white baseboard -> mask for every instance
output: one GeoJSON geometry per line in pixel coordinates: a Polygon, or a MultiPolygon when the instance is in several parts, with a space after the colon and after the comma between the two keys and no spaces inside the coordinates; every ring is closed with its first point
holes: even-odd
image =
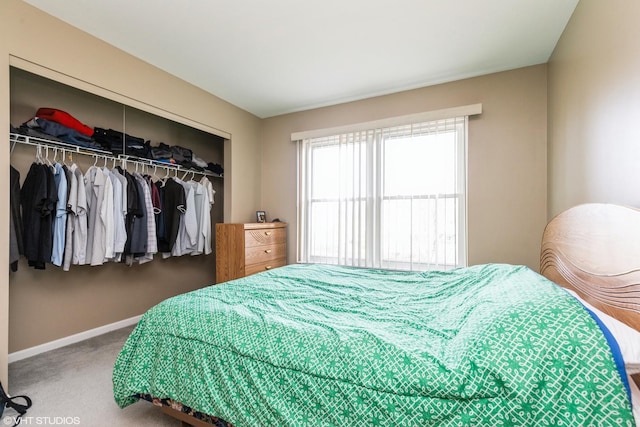
{"type": "Polygon", "coordinates": [[[49,351],[82,341],[91,338],[128,326],[137,324],[142,316],[138,315],[130,318],[89,330],[56,340],[36,346],[8,354],[8,363],[10,363],[24,359],[49,351]]]}

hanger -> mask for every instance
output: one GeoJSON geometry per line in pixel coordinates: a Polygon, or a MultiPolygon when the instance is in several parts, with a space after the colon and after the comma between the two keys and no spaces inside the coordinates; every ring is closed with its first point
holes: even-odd
{"type": "Polygon", "coordinates": [[[41,145],[37,145],[35,162],[36,161],[39,164],[43,164],[44,162],[44,160],[42,156],[42,147],[41,145]]]}
{"type": "Polygon", "coordinates": [[[160,180],[163,186],[165,185],[168,179],[170,179],[170,170],[168,167],[164,166],[161,166],[165,169],[166,173],[165,174],[160,180]]]}
{"type": "Polygon", "coordinates": [[[47,146],[45,146],[45,158],[46,164],[47,162],[49,166],[54,166],[49,158],[49,147],[47,146]]]}

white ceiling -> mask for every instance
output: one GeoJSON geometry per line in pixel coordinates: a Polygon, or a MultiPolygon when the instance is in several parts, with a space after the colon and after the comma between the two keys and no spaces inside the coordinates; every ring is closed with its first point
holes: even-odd
{"type": "Polygon", "coordinates": [[[127,52],[262,118],[501,71],[547,62],[579,0],[206,0],[25,0],[30,4],[127,52]]]}

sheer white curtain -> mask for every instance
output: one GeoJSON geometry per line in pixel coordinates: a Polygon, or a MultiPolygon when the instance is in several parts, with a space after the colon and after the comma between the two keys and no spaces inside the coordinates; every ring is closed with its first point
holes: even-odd
{"type": "Polygon", "coordinates": [[[367,267],[412,270],[445,269],[466,265],[466,116],[407,125],[339,133],[334,135],[299,140],[298,183],[298,262],[326,263],[367,267]]]}

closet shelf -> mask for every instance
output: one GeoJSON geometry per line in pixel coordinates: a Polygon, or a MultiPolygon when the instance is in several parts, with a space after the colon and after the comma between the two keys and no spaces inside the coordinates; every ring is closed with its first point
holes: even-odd
{"type": "Polygon", "coordinates": [[[97,159],[111,160],[120,162],[125,170],[127,164],[131,164],[140,166],[165,169],[169,171],[189,173],[223,179],[222,175],[216,174],[210,171],[201,171],[159,161],[155,160],[125,155],[120,155],[114,156],[111,152],[103,150],[69,144],[64,142],[51,140],[15,133],[10,133],[11,151],[12,154],[16,144],[21,144],[42,147],[46,149],[60,150],[64,153],[72,153],[94,157],[97,159]]]}

